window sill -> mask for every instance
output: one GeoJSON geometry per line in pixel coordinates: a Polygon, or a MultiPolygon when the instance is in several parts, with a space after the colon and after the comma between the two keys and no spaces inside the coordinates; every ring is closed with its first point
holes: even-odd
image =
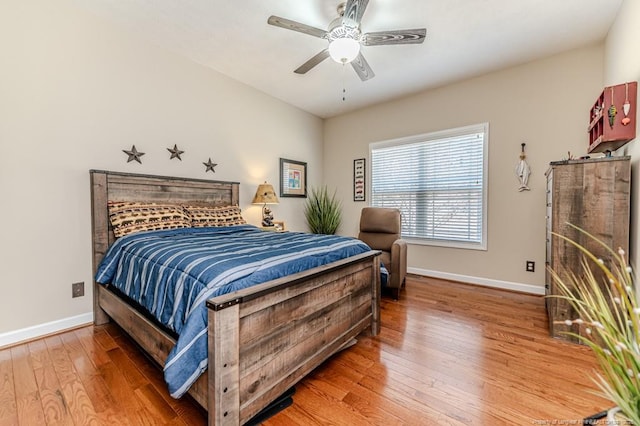
{"type": "Polygon", "coordinates": [[[446,248],[452,248],[474,250],[487,251],[487,246],[486,242],[480,243],[472,243],[452,241],[440,240],[433,240],[420,238],[410,237],[403,236],[402,238],[409,244],[430,246],[446,248]]]}

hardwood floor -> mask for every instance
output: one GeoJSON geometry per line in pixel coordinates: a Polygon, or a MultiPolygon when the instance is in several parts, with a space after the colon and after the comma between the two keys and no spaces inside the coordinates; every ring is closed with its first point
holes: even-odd
{"type": "MultiPolygon", "coordinates": [[[[420,277],[410,276],[399,301],[382,300],[382,333],[374,338],[362,337],[356,345],[336,355],[296,386],[293,405],[266,421],[264,425],[519,425],[582,424],[581,418],[610,407],[611,403],[591,393],[595,388],[590,379],[597,364],[588,348],[548,337],[544,298],[420,277]]],[[[0,425],[127,425],[206,425],[206,414],[191,399],[173,400],[166,392],[161,371],[149,361],[116,325],[89,326],[0,351],[0,425]]]]}

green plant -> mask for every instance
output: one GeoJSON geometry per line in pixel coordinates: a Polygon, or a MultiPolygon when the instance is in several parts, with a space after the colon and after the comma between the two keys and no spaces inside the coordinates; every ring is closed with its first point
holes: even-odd
{"type": "Polygon", "coordinates": [[[570,225],[603,247],[612,259],[610,267],[583,246],[561,235],[554,234],[559,238],[571,244],[583,253],[581,273],[574,271],[562,277],[554,271],[551,272],[560,293],[557,297],[567,300],[576,311],[578,318],[564,321],[568,326],[577,324],[584,329],[584,335],[567,332],[587,345],[593,350],[602,371],[593,378],[605,396],[619,406],[624,417],[633,424],[640,425],[640,329],[639,324],[640,310],[634,287],[632,270],[625,261],[625,252],[621,249],[617,252],[589,233],[577,227],[570,225]],[[602,272],[604,279],[598,279],[594,273],[593,265],[602,272]]]}
{"type": "Polygon", "coordinates": [[[341,205],[340,201],[336,198],[336,190],[331,196],[326,186],[316,188],[311,188],[310,194],[305,203],[304,212],[307,223],[311,232],[318,234],[335,234],[342,221],[341,205]]]}

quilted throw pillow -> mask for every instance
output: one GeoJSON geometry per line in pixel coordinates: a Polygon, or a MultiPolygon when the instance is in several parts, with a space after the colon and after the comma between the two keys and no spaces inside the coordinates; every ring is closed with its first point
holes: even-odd
{"type": "Polygon", "coordinates": [[[113,228],[115,237],[119,237],[141,231],[183,228],[187,228],[191,226],[191,221],[190,217],[181,206],[170,204],[142,203],[138,202],[121,202],[117,201],[108,203],[109,218],[113,228]]]}
{"type": "Polygon", "coordinates": [[[191,227],[214,227],[240,225],[246,223],[241,214],[241,209],[237,206],[209,207],[185,206],[185,209],[191,217],[191,227]]]}

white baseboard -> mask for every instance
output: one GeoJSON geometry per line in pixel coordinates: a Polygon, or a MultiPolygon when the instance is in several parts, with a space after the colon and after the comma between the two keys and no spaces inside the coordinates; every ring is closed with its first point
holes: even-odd
{"type": "Polygon", "coordinates": [[[496,288],[521,292],[538,295],[544,295],[546,291],[544,287],[527,284],[476,277],[445,272],[408,267],[407,272],[418,275],[426,276],[460,282],[479,285],[496,288]]]}
{"type": "Polygon", "coordinates": [[[13,331],[0,334],[0,350],[4,347],[9,346],[29,341],[59,332],[70,329],[89,324],[93,322],[93,311],[80,315],[29,327],[13,331]]]}

